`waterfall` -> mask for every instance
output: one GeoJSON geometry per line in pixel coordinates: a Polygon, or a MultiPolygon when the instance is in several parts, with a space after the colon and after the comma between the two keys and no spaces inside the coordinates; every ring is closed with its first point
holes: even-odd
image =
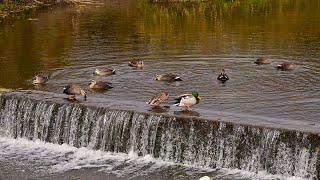
{"type": "Polygon", "coordinates": [[[0,96],[0,136],[15,138],[24,138],[32,140],[38,139],[42,141],[60,144],[64,143],[77,147],[86,147],[90,149],[114,152],[128,153],[132,151],[141,156],[149,154],[156,158],[177,163],[205,167],[239,169],[252,172],[266,171],[267,173],[314,179],[319,179],[320,165],[320,136],[316,134],[235,124],[190,117],[185,117],[151,113],[145,113],[94,106],[87,106],[81,103],[57,102],[53,100],[40,100],[31,96],[9,93],[5,93],[0,96]]]}

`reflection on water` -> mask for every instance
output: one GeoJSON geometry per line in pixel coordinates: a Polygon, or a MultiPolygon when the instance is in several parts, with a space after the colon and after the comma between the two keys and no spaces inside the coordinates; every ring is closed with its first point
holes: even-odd
{"type": "Polygon", "coordinates": [[[71,7],[56,6],[36,13],[21,16],[18,20],[7,20],[0,23],[0,87],[34,89],[62,93],[63,87],[70,83],[81,84],[86,91],[91,92],[86,84],[92,80],[112,82],[114,88],[108,91],[89,93],[88,97],[116,99],[145,102],[152,96],[153,92],[164,90],[170,93],[168,104],[170,107],[175,96],[198,91],[203,98],[199,104],[193,107],[195,112],[199,109],[230,112],[287,119],[318,121],[320,104],[320,75],[320,22],[320,4],[318,0],[302,1],[298,0],[278,1],[255,1],[251,0],[231,1],[220,0],[204,3],[178,4],[155,4],[131,1],[113,1],[105,0],[100,4],[71,7]],[[155,82],[155,74],[177,73],[184,81],[177,83],[155,82]],[[45,86],[36,87],[29,81],[37,74],[50,74],[50,79],[45,86]],[[104,67],[115,68],[117,73],[113,76],[92,76],[95,69],[104,67]],[[288,72],[277,71],[274,67],[281,62],[294,62],[298,69],[288,72]],[[271,61],[270,65],[258,66],[253,63],[257,57],[268,57],[271,61]],[[223,67],[231,80],[223,84],[216,79],[223,67]],[[145,65],[144,69],[134,69],[128,66],[129,61],[143,60],[145,65]],[[28,18],[39,19],[36,21],[28,21],[28,18]]]}
{"type": "Polygon", "coordinates": [[[199,113],[195,111],[183,110],[181,111],[174,111],[175,116],[176,115],[189,116],[195,116],[199,117],[201,115],[199,113]]]}
{"type": "Polygon", "coordinates": [[[148,110],[151,112],[157,113],[161,113],[168,112],[170,108],[170,106],[162,106],[164,107],[158,106],[153,106],[148,110]]]}

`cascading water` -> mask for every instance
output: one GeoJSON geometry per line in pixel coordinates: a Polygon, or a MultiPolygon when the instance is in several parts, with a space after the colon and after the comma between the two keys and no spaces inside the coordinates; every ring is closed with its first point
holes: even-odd
{"type": "Polygon", "coordinates": [[[57,144],[67,144],[77,147],[86,147],[90,149],[119,153],[128,153],[132,151],[140,156],[151,155],[155,158],[180,164],[214,168],[239,169],[257,173],[263,171],[273,174],[288,176],[294,176],[312,179],[319,179],[320,165],[319,157],[320,137],[315,134],[259,127],[240,125],[195,118],[136,112],[125,110],[116,110],[103,107],[87,106],[80,103],[58,103],[53,100],[47,100],[41,101],[35,98],[31,98],[22,93],[3,93],[0,100],[0,133],[5,137],[17,138],[36,139],[57,144]]]}

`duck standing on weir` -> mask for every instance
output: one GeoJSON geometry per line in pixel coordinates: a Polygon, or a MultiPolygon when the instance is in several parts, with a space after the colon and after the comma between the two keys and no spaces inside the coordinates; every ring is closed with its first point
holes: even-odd
{"type": "Polygon", "coordinates": [[[162,91],[158,93],[153,96],[147,103],[148,104],[155,107],[160,106],[161,103],[168,99],[169,95],[169,93],[164,91],[162,91]]]}
{"type": "Polygon", "coordinates": [[[194,91],[190,94],[185,94],[181,95],[174,99],[177,100],[175,104],[174,105],[174,106],[187,107],[187,110],[192,111],[191,106],[198,104],[200,102],[201,98],[199,95],[199,93],[194,91]]]}

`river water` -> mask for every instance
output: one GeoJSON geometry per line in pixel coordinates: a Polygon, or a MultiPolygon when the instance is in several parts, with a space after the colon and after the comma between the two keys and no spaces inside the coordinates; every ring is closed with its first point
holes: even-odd
{"type": "Polygon", "coordinates": [[[183,4],[175,3],[158,3],[154,4],[138,1],[106,1],[87,1],[81,5],[74,7],[59,5],[19,15],[14,19],[0,20],[0,86],[14,89],[21,88],[62,93],[64,86],[70,83],[79,83],[88,93],[88,97],[113,99],[118,101],[145,102],[158,90],[167,90],[170,95],[167,105],[173,104],[173,97],[197,90],[203,99],[195,108],[198,116],[207,116],[203,112],[212,111],[230,114],[239,114],[243,117],[260,117],[271,121],[277,128],[277,122],[298,122],[319,123],[320,118],[320,4],[319,0],[257,1],[226,1],[220,0],[209,2],[183,4]],[[90,92],[88,84],[92,79],[111,82],[114,88],[105,92],[90,92]],[[155,81],[155,74],[175,73],[182,78],[182,82],[169,83],[155,81]],[[31,80],[37,74],[50,74],[50,79],[45,86],[33,86],[31,80]],[[116,69],[116,75],[103,77],[93,75],[94,69],[104,67],[116,69]],[[274,67],[281,62],[292,62],[298,66],[294,71],[278,71],[274,67]],[[134,60],[143,60],[146,66],[142,69],[133,69],[128,66],[128,62],[134,60]],[[230,80],[223,84],[215,80],[223,67],[230,80]],[[268,57],[272,64],[259,66],[252,62],[259,57],[268,57]]]}

